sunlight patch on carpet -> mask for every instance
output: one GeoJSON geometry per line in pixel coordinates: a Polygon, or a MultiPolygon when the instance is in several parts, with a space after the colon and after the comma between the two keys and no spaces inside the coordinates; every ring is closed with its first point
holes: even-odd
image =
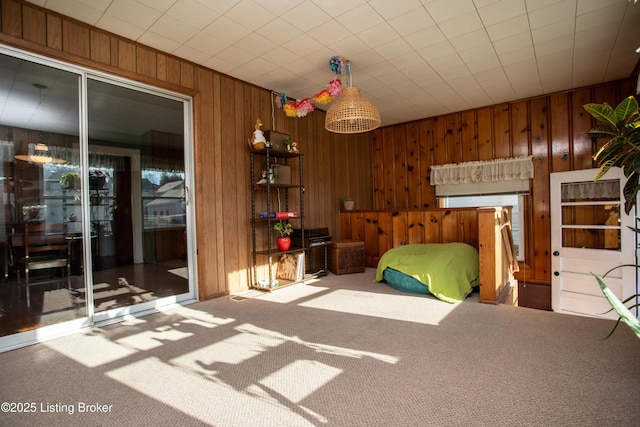
{"type": "Polygon", "coordinates": [[[437,325],[456,308],[458,304],[449,304],[433,298],[419,297],[412,295],[394,295],[343,289],[338,289],[300,304],[300,306],[382,318],[425,324],[437,325]]]}

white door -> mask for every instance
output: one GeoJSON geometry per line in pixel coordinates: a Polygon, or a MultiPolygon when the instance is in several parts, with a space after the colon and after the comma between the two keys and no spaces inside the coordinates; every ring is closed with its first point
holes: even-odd
{"type": "MultiPolygon", "coordinates": [[[[599,181],[594,181],[598,169],[553,173],[550,177],[551,212],[552,286],[552,309],[557,312],[587,316],[617,319],[618,315],[614,311],[608,312],[610,306],[604,297],[596,280],[591,274],[603,275],[613,267],[623,264],[635,264],[635,234],[629,227],[634,225],[632,217],[624,212],[623,186],[626,180],[620,168],[612,168],[599,181]]],[[[635,270],[632,266],[613,270],[604,280],[608,287],[622,300],[636,293],[635,270]]]]}

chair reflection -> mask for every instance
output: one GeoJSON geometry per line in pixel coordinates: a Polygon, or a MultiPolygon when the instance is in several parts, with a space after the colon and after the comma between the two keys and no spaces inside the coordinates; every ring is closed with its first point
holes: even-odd
{"type": "Polygon", "coordinates": [[[14,252],[13,256],[17,270],[18,283],[22,286],[21,276],[23,273],[27,307],[31,307],[30,292],[30,287],[51,283],[60,283],[67,282],[67,288],[71,291],[71,240],[68,236],[66,224],[38,222],[24,224],[23,234],[15,233],[12,238],[12,248],[14,252]]]}

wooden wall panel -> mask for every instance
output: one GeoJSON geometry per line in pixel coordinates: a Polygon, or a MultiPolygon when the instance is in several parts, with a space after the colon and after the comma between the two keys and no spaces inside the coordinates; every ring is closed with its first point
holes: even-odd
{"type": "Polygon", "coordinates": [[[477,120],[478,144],[478,160],[489,160],[494,158],[493,144],[494,140],[493,123],[493,109],[489,107],[486,107],[476,110],[477,120]]]}
{"type": "MultiPolygon", "coordinates": [[[[420,120],[418,123],[419,152],[419,157],[418,161],[421,184],[420,189],[420,204],[419,208],[426,208],[433,207],[434,195],[434,190],[430,183],[430,167],[433,163],[433,132],[431,120],[420,120]]],[[[409,185],[411,186],[413,182],[410,180],[409,185]]],[[[373,206],[379,206],[377,204],[373,206]]]]}
{"type": "Polygon", "coordinates": [[[420,208],[422,204],[421,194],[423,185],[428,185],[421,174],[420,163],[420,154],[419,131],[418,122],[409,122],[406,127],[406,169],[407,179],[406,183],[407,201],[408,208],[420,208]],[[413,186],[408,184],[413,182],[413,186]]]}
{"type": "MultiPolygon", "coordinates": [[[[553,172],[583,169],[593,167],[591,158],[597,146],[586,133],[594,123],[582,106],[589,102],[608,102],[615,106],[625,95],[623,89],[629,86],[625,79],[588,88],[491,106],[463,112],[419,120],[419,159],[411,160],[420,164],[420,176],[428,180],[430,166],[449,163],[456,159],[463,161],[487,160],[506,157],[532,155],[534,159],[535,175],[531,188],[531,194],[523,198],[525,245],[525,261],[532,270],[527,270],[533,280],[550,282],[550,237],[549,174],[553,172]],[[459,139],[461,148],[461,157],[456,146],[459,139]]],[[[450,236],[440,236],[440,223],[450,220],[430,215],[424,224],[424,241],[453,238],[450,236]]],[[[408,179],[409,193],[412,186],[420,187],[422,208],[434,206],[436,202],[432,187],[413,179],[408,179]]],[[[374,156],[373,170],[403,167],[401,163],[388,164],[391,159],[374,156]]],[[[379,204],[377,200],[393,200],[388,194],[376,194],[375,209],[400,209],[400,205],[379,204]]],[[[389,128],[400,126],[408,130],[408,124],[404,123],[374,131],[373,141],[382,141],[381,134],[390,135],[389,128]]],[[[403,140],[384,140],[385,146],[405,145],[411,141],[409,135],[403,140]]],[[[408,238],[416,239],[418,235],[413,227],[408,238]]],[[[400,189],[385,187],[381,191],[394,192],[400,189]]],[[[393,242],[401,242],[405,239],[393,237],[393,242]]],[[[461,233],[467,233],[464,225],[461,233]]]]}
{"type": "Polygon", "coordinates": [[[393,186],[395,190],[394,194],[395,198],[395,205],[400,209],[406,208],[408,203],[407,164],[407,152],[406,127],[401,125],[392,128],[393,130],[393,141],[402,141],[392,145],[394,148],[394,173],[393,186]]]}

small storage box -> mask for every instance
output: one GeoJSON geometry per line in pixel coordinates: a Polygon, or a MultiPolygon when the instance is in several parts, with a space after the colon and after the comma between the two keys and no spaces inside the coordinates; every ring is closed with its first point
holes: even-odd
{"type": "Polygon", "coordinates": [[[337,275],[355,273],[360,273],[365,271],[365,247],[363,241],[351,240],[340,240],[329,243],[328,252],[328,270],[337,275]]]}

